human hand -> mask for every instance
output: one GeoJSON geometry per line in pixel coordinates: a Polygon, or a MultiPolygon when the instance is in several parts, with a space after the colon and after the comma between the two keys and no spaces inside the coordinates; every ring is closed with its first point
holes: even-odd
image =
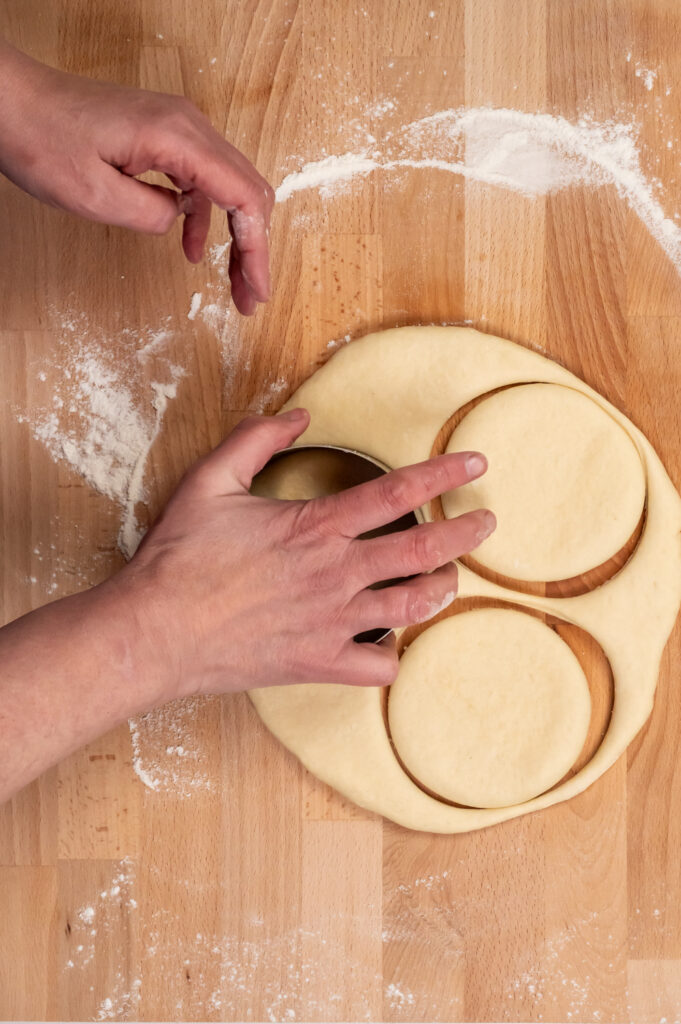
{"type": "Polygon", "coordinates": [[[226,211],[232,239],[229,269],[234,303],[247,316],[269,298],[268,231],[275,193],[248,160],[215,131],[206,117],[186,98],[118,86],[67,74],[38,63],[0,40],[0,171],[20,187],[42,201],[94,220],[153,234],[167,233],[178,215],[184,215],[182,244],[188,260],[196,263],[201,259],[210,223],[211,203],[226,211]],[[138,181],[135,177],[147,171],[159,171],[166,175],[179,191],[138,181]]]}
{"type": "Polygon", "coordinates": [[[170,697],[302,682],[331,682],[362,685],[387,685],[395,679],[398,663],[393,644],[356,644],[355,634],[379,626],[403,626],[428,619],[453,600],[457,587],[457,570],[450,560],[472,550],[496,528],[493,514],[484,510],[372,539],[355,539],[362,533],[395,520],[442,493],[482,475],[487,462],[476,453],[449,454],[392,473],[334,496],[310,501],[276,501],[248,494],[253,477],[277,451],[289,446],[306,428],[310,419],[304,410],[294,410],[280,416],[245,419],[214,452],[191,469],[129,565],[117,577],[151,648],[166,667],[170,697]],[[366,589],[374,582],[418,574],[414,579],[379,591],[366,589]]]}

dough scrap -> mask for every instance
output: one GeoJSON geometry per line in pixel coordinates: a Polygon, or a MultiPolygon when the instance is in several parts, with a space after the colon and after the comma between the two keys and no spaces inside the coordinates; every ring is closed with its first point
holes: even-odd
{"type": "Polygon", "coordinates": [[[379,689],[311,684],[253,690],[250,696],[263,722],[313,773],[356,803],[412,829],[452,834],[486,827],[566,800],[588,788],[617,760],[645,722],[652,708],[661,656],[681,602],[681,500],[651,444],[629,420],[589,386],[555,362],[517,344],[464,327],[406,327],[370,335],[341,349],[297,391],[281,411],[303,405],[311,412],[311,423],[300,443],[328,443],[364,451],[393,468],[428,459],[443,423],[474,399],[507,385],[543,382],[571,387],[595,401],[632,439],[644,464],[646,480],[646,518],[638,545],[623,569],[599,588],[569,599],[529,595],[495,584],[459,566],[459,597],[482,597],[535,609],[586,629],[600,645],[611,666],[616,696],[607,732],[594,756],[581,770],[549,792],[510,807],[485,809],[450,806],[430,796],[413,783],[396,759],[384,723],[379,689]]]}
{"type": "Polygon", "coordinates": [[[398,679],[390,690],[388,710],[390,731],[398,755],[415,780],[444,799],[474,807],[501,807],[522,803],[550,789],[573,767],[584,745],[590,721],[591,703],[588,682],[573,651],[552,629],[537,618],[517,610],[488,608],[458,613],[432,626],[411,644],[402,657],[398,679]]]}
{"type": "Polygon", "coordinates": [[[453,433],[446,451],[481,450],[489,458],[489,471],[479,480],[442,497],[446,517],[454,517],[474,508],[491,507],[497,516],[497,530],[473,553],[475,563],[517,580],[547,582],[570,578],[601,565],[623,548],[639,524],[645,501],[645,478],[642,461],[631,438],[599,405],[573,388],[548,384],[531,384],[512,387],[484,399],[464,417],[453,433]]]}

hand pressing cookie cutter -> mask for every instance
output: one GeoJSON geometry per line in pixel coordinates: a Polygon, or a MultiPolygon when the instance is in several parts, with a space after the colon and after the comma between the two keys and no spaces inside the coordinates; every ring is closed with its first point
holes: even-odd
{"type": "MultiPolygon", "coordinates": [[[[388,466],[362,452],[337,446],[318,444],[304,444],[290,447],[278,452],[254,478],[250,491],[253,495],[281,500],[305,500],[328,496],[378,478],[391,470],[388,466]]],[[[390,523],[361,535],[361,539],[368,539],[409,529],[424,521],[419,511],[407,514],[390,523]]],[[[392,627],[379,627],[357,634],[355,642],[379,643],[392,632],[392,627]]],[[[413,577],[404,577],[375,582],[370,589],[380,589],[403,582],[413,577]]]]}

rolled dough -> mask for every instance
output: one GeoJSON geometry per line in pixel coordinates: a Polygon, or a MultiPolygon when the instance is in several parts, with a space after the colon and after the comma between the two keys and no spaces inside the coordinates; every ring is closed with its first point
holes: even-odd
{"type": "Polygon", "coordinates": [[[594,756],[581,770],[546,793],[508,807],[481,809],[451,806],[427,794],[412,781],[396,759],[384,722],[379,689],[311,684],[253,690],[250,696],[264,723],[312,772],[350,799],[409,828],[445,833],[471,831],[550,806],[582,792],[613,764],[646,721],[651,710],[662,652],[675,620],[681,598],[681,501],[652,446],[638,429],[610,403],[563,367],[520,345],[464,327],[408,327],[373,334],[340,350],[294,394],[284,409],[303,405],[311,412],[311,423],[300,443],[330,443],[363,451],[394,468],[429,458],[440,429],[456,411],[493,390],[513,384],[544,383],[570,387],[593,401],[627,433],[643,461],[646,483],[646,517],[640,541],[623,569],[599,588],[569,599],[529,595],[494,583],[459,566],[459,596],[478,596],[539,610],[589,631],[607,656],[613,673],[615,699],[607,732],[594,756]]]}
{"type": "Polygon", "coordinates": [[[556,581],[581,574],[607,561],[623,547],[637,528],[645,502],[645,477],[642,461],[631,438],[598,403],[572,388],[550,384],[529,384],[510,388],[482,400],[455,428],[446,451],[480,450],[488,457],[489,470],[481,479],[442,497],[446,517],[452,517],[475,508],[490,507],[497,515],[497,530],[472,555],[477,564],[521,581],[556,581]]]}
{"type": "Polygon", "coordinates": [[[398,678],[389,693],[389,726],[397,754],[416,781],[448,800],[475,807],[501,807],[522,803],[552,787],[570,770],[583,748],[592,712],[588,682],[571,648],[548,626],[534,616],[515,610],[486,608],[456,614],[427,629],[403,654],[398,678]]]}

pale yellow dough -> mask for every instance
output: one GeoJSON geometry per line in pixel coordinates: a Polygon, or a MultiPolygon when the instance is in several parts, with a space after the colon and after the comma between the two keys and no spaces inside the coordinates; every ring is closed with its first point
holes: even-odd
{"type": "Polygon", "coordinates": [[[422,634],[403,654],[398,680],[390,689],[388,710],[392,739],[402,763],[422,785],[447,800],[475,807],[503,807],[526,801],[552,787],[570,770],[582,750],[589,726],[591,703],[588,682],[573,651],[552,629],[537,618],[516,610],[487,608],[461,613],[443,620],[422,634]]]}
{"type": "Polygon", "coordinates": [[[459,566],[459,595],[482,596],[533,608],[575,624],[593,635],[610,661],[616,693],[610,723],[600,747],[586,766],[551,791],[508,807],[481,809],[451,806],[428,795],[411,780],[395,756],[384,723],[379,689],[308,684],[255,691],[250,696],[266,726],[315,774],[357,803],[410,828],[445,833],[470,831],[549,806],[582,792],[611,766],[643,725],[651,710],[662,652],[681,601],[681,501],[649,441],[617,409],[563,367],[522,346],[466,328],[413,327],[389,330],[351,344],[341,350],[294,394],[285,408],[304,405],[311,411],[311,425],[300,442],[329,443],[364,451],[393,468],[429,458],[440,428],[453,414],[474,399],[502,386],[540,382],[571,387],[595,402],[634,443],[643,464],[646,483],[646,518],[639,544],[624,568],[601,588],[570,599],[530,596],[492,583],[459,566]]]}
{"type": "Polygon", "coordinates": [[[475,508],[492,507],[497,517],[497,530],[475,551],[474,560],[482,566],[521,581],[554,581],[572,577],[604,563],[625,545],[639,522],[645,499],[645,477],[642,463],[633,441],[598,404],[575,389],[551,384],[530,384],[510,388],[482,400],[457,426],[447,447],[447,451],[483,450],[489,461],[489,470],[481,479],[442,497],[445,513],[449,518],[475,508]]]}

